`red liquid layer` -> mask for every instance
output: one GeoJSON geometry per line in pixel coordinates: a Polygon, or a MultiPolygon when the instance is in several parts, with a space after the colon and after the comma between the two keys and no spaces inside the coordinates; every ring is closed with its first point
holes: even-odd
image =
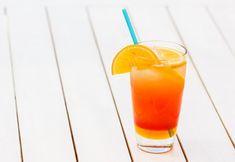
{"type": "Polygon", "coordinates": [[[152,66],[151,68],[142,70],[133,69],[131,73],[131,77],[132,95],[134,111],[134,117],[135,125],[137,133],[144,137],[156,139],[160,139],[167,138],[174,135],[176,133],[176,129],[180,112],[181,102],[184,86],[185,62],[183,63],[171,68],[170,66],[162,67],[152,66]]]}

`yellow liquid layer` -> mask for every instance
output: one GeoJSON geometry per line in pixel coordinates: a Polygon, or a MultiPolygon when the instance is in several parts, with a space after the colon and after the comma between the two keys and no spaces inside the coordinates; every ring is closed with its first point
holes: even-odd
{"type": "Polygon", "coordinates": [[[135,126],[136,133],[141,136],[149,139],[159,139],[157,140],[165,139],[173,137],[176,133],[176,127],[171,129],[165,130],[154,130],[144,129],[137,126],[135,126]]]}

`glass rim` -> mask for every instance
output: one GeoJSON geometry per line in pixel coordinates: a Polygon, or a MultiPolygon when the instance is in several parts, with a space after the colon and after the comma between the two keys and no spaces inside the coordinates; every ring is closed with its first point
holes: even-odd
{"type": "MultiPolygon", "coordinates": [[[[157,42],[162,43],[166,43],[174,45],[176,45],[184,50],[183,51],[182,53],[184,53],[179,57],[183,57],[188,54],[188,51],[186,47],[182,44],[171,41],[159,40],[149,40],[145,41],[141,41],[137,44],[144,45],[145,45],[145,43],[157,42]]],[[[175,49],[173,50],[177,50],[177,51],[179,50],[175,49]]],[[[180,50],[179,52],[181,52],[180,50]]]]}

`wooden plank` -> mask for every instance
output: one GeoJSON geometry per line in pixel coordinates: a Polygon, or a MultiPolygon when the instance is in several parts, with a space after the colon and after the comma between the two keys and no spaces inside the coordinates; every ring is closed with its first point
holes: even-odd
{"type": "Polygon", "coordinates": [[[15,102],[14,98],[13,79],[11,73],[11,66],[10,59],[8,42],[7,37],[7,20],[2,8],[0,8],[0,77],[1,75],[0,84],[0,131],[1,129],[0,138],[0,161],[11,162],[9,161],[19,162],[21,161],[20,152],[19,135],[18,133],[17,120],[15,102]]]}
{"type": "Polygon", "coordinates": [[[116,112],[115,108],[103,69],[88,20],[85,8],[67,6],[65,7],[53,7],[49,8],[49,12],[53,35],[62,78],[68,107],[70,113],[70,117],[73,129],[76,145],[79,151],[78,154],[80,162],[98,161],[103,162],[108,162],[113,161],[120,162],[127,162],[131,161],[120,124],[116,112]]]}
{"type": "Polygon", "coordinates": [[[235,10],[234,12],[235,7],[234,5],[232,6],[224,5],[222,6],[214,6],[212,7],[208,6],[208,12],[217,27],[218,30],[221,34],[227,44],[231,49],[233,54],[235,55],[235,46],[233,42],[235,41],[235,30],[234,32],[235,26],[235,10]]]}
{"type": "Polygon", "coordinates": [[[234,73],[235,67],[235,59],[233,55],[219,33],[212,21],[205,8],[199,7],[190,8],[186,7],[180,8],[172,8],[172,14],[186,44],[190,49],[192,57],[202,78],[217,109],[232,139],[234,144],[235,138],[235,109],[230,108],[235,106],[234,100],[235,90],[235,77],[234,73]],[[192,17],[198,18],[193,20],[192,17]]]}
{"type": "MultiPolygon", "coordinates": [[[[224,40],[230,51],[233,55],[235,57],[235,44],[234,46],[235,36],[235,30],[234,32],[235,26],[235,11],[234,13],[235,6],[233,5],[234,6],[229,6],[211,7],[207,8],[208,13],[213,21],[217,28],[218,32],[220,32],[221,36],[224,40]]],[[[228,111],[224,113],[231,113],[228,120],[232,119],[231,120],[233,121],[229,121],[233,124],[229,127],[233,127],[230,129],[229,129],[231,133],[231,137],[232,137],[234,144],[234,148],[235,146],[235,126],[234,121],[235,123],[234,115],[235,117],[235,111],[229,112],[228,111]]],[[[232,101],[232,96],[235,94],[233,90],[232,95],[231,93],[228,95],[231,95],[231,98],[223,102],[227,102],[232,103],[230,107],[231,107],[234,105],[235,105],[232,101]]],[[[233,70],[232,69],[234,75],[234,68],[233,70]]],[[[231,84],[232,84],[234,85],[235,84],[231,82],[231,84]]],[[[235,59],[234,57],[233,61],[235,61],[234,59],[235,59]]]]}
{"type": "Polygon", "coordinates": [[[132,107],[129,80],[129,75],[125,75],[111,76],[111,68],[112,60],[116,53],[122,48],[128,44],[132,44],[131,39],[125,24],[120,7],[93,7],[89,9],[92,21],[96,36],[97,36],[98,43],[103,59],[108,76],[112,89],[113,94],[115,99],[118,110],[120,114],[123,125],[128,141],[133,158],[135,162],[145,161],[152,162],[157,160],[162,161],[185,161],[184,157],[177,141],[176,141],[174,149],[170,152],[166,154],[159,154],[161,155],[153,154],[149,154],[141,151],[137,148],[135,140],[135,134],[133,125],[132,107]]]}
{"type": "MultiPolygon", "coordinates": [[[[230,161],[235,158],[234,155],[234,151],[225,131],[221,123],[205,90],[204,89],[190,60],[188,60],[185,91],[182,108],[181,116],[180,120],[178,133],[185,151],[187,155],[188,161],[230,161]]],[[[180,40],[168,14],[166,8],[153,6],[153,7],[135,7],[130,8],[131,14],[135,23],[135,26],[139,32],[140,39],[144,41],[157,39],[162,40],[167,40],[176,42],[180,42],[180,40]]],[[[191,51],[191,46],[189,46],[189,51],[191,51]]]]}
{"type": "Polygon", "coordinates": [[[10,7],[8,11],[10,23],[10,32],[15,76],[17,100],[20,122],[22,137],[23,152],[24,156],[24,161],[39,162],[50,162],[54,161],[59,162],[75,162],[75,157],[65,108],[55,60],[44,9],[43,7],[10,7]]]}

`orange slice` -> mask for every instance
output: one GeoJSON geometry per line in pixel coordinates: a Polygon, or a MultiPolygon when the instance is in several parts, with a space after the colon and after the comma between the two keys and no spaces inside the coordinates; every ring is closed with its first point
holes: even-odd
{"type": "Polygon", "coordinates": [[[173,49],[167,48],[157,47],[152,48],[159,53],[158,54],[161,58],[161,60],[162,62],[167,61],[170,66],[175,68],[176,67],[182,66],[183,64],[187,64],[186,63],[185,57],[181,57],[185,54],[183,53],[173,49]]]}
{"type": "Polygon", "coordinates": [[[113,60],[112,67],[112,74],[120,74],[128,72],[130,72],[132,67],[136,67],[139,69],[143,69],[155,64],[159,64],[160,62],[160,61],[153,51],[150,49],[142,45],[130,45],[124,48],[120,51],[118,53],[113,60]]]}

